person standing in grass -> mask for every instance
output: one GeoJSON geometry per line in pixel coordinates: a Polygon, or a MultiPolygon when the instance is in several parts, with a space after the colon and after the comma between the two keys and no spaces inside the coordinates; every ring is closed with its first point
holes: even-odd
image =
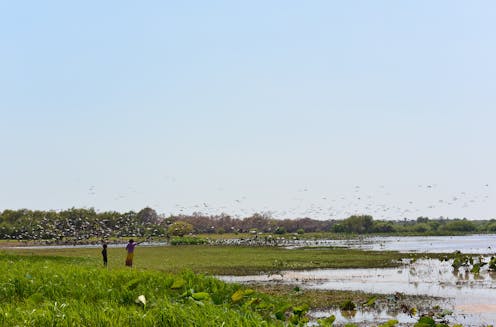
{"type": "Polygon", "coordinates": [[[101,254],[102,252],[103,262],[104,267],[107,267],[108,260],[107,253],[107,244],[105,243],[103,243],[102,248],[103,248],[101,254]]]}
{"type": "Polygon", "coordinates": [[[130,239],[126,247],[127,253],[127,255],[125,263],[126,266],[132,267],[134,254],[134,250],[136,246],[137,245],[143,242],[134,242],[134,240],[132,239],[130,239]]]}

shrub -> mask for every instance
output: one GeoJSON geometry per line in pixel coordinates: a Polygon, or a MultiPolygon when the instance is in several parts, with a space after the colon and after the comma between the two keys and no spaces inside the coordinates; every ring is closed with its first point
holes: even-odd
{"type": "Polygon", "coordinates": [[[203,238],[197,237],[189,237],[185,236],[187,237],[173,237],[170,242],[171,245],[199,245],[208,243],[208,240],[203,238]]]}
{"type": "Polygon", "coordinates": [[[346,300],[340,305],[340,309],[344,311],[352,311],[356,309],[356,305],[350,300],[346,300]]]}
{"type": "Polygon", "coordinates": [[[455,220],[447,223],[443,226],[443,230],[453,232],[471,232],[476,230],[476,227],[474,223],[470,221],[466,220],[455,220]]]}
{"type": "Polygon", "coordinates": [[[193,226],[190,224],[186,222],[180,221],[176,221],[169,226],[168,231],[170,235],[175,236],[179,236],[181,237],[189,233],[193,230],[193,226]]]}

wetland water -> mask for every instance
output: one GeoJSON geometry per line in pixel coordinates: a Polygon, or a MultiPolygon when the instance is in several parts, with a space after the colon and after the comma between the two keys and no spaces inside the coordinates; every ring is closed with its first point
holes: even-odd
{"type": "MultiPolygon", "coordinates": [[[[484,234],[482,235],[448,236],[395,236],[373,237],[364,237],[340,240],[330,239],[309,240],[287,239],[280,239],[274,244],[288,248],[293,248],[309,246],[324,246],[343,247],[366,250],[387,251],[430,253],[452,253],[456,251],[461,251],[462,253],[483,254],[491,254],[496,253],[496,234],[484,234]]],[[[100,247],[101,243],[91,244],[41,245],[27,245],[20,243],[18,246],[6,246],[6,248],[40,249],[59,248],[87,248],[100,247]]],[[[234,239],[222,240],[218,245],[263,245],[264,243],[258,243],[248,240],[234,239]]],[[[149,241],[151,242],[144,242],[141,246],[167,246],[168,244],[164,242],[149,241]]],[[[111,247],[125,247],[127,243],[112,243],[107,246],[111,247]]],[[[213,245],[218,244],[214,242],[213,245]]]]}
{"type": "Polygon", "coordinates": [[[387,251],[412,252],[427,253],[452,253],[456,251],[461,251],[462,253],[485,254],[496,253],[496,234],[486,234],[482,235],[446,236],[398,236],[370,237],[342,240],[322,240],[310,241],[304,240],[295,242],[293,246],[335,246],[366,250],[387,251]]]}
{"type": "MultiPolygon", "coordinates": [[[[432,259],[424,259],[398,268],[368,269],[325,269],[302,271],[284,271],[282,275],[236,276],[220,276],[224,281],[248,283],[254,282],[263,283],[284,283],[297,285],[301,287],[325,290],[342,290],[359,291],[382,294],[393,294],[398,292],[410,295],[426,296],[440,298],[433,302],[454,312],[446,318],[451,323],[459,323],[465,326],[484,326],[496,323],[496,272],[489,272],[485,265],[478,276],[474,276],[463,267],[455,272],[450,263],[432,259]]],[[[496,251],[496,235],[468,235],[464,236],[449,236],[373,237],[345,240],[296,241],[287,247],[310,246],[336,246],[367,250],[427,253],[451,253],[458,251],[465,253],[494,255],[496,251]]],[[[353,316],[343,315],[340,311],[312,312],[313,317],[328,316],[333,313],[336,317],[336,323],[344,324],[350,322],[366,326],[385,322],[390,319],[396,319],[404,326],[411,326],[419,319],[403,313],[390,313],[388,308],[379,308],[374,311],[359,311],[353,316]]]]}
{"type": "MultiPolygon", "coordinates": [[[[230,276],[220,276],[222,280],[230,282],[253,283],[285,283],[311,289],[363,291],[368,293],[393,294],[397,292],[409,295],[416,295],[442,298],[436,301],[443,309],[449,309],[454,313],[446,318],[451,323],[460,323],[466,326],[484,326],[496,322],[496,273],[487,271],[487,265],[483,268],[478,276],[466,271],[464,267],[454,272],[450,262],[442,261],[435,259],[424,259],[396,268],[366,269],[324,269],[301,271],[284,271],[280,275],[230,276]]],[[[394,318],[405,324],[412,323],[417,320],[405,314],[394,316],[383,310],[373,312],[360,312],[352,317],[346,317],[337,312],[333,312],[338,318],[337,322],[378,323],[394,318]]],[[[321,316],[326,313],[316,312],[315,316],[321,316]]]]}
{"type": "MultiPolygon", "coordinates": [[[[222,280],[230,282],[285,283],[298,285],[303,288],[309,288],[325,290],[346,290],[385,294],[392,294],[399,292],[410,295],[429,296],[442,298],[434,301],[444,309],[452,310],[453,314],[446,317],[450,324],[460,323],[464,326],[484,326],[496,323],[496,273],[487,271],[487,266],[483,267],[477,278],[462,266],[458,272],[454,272],[450,262],[443,262],[431,259],[422,259],[410,264],[406,263],[398,268],[370,269],[325,269],[302,271],[284,271],[282,275],[230,276],[218,276],[222,280]]],[[[278,245],[290,248],[305,246],[337,246],[368,250],[428,253],[451,253],[458,250],[464,253],[496,255],[496,235],[468,235],[464,236],[371,237],[346,240],[285,240],[278,245]]],[[[347,316],[338,311],[312,312],[313,317],[323,317],[335,313],[337,325],[352,322],[364,326],[376,325],[394,318],[400,321],[401,326],[413,326],[419,317],[411,317],[407,314],[391,312],[388,307],[382,307],[375,310],[359,311],[353,316],[347,316]]],[[[162,246],[166,244],[150,242],[145,245],[162,246]]],[[[125,244],[112,244],[111,247],[121,247],[125,244]]],[[[49,248],[53,246],[38,246],[30,248],[49,248]]],[[[236,240],[230,240],[228,244],[236,244],[236,240]]],[[[75,247],[98,247],[85,245],[75,247]]],[[[70,248],[75,246],[64,246],[70,248]]]]}

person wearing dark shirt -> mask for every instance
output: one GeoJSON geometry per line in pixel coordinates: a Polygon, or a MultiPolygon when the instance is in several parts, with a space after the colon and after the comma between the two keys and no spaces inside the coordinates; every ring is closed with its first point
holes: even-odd
{"type": "Polygon", "coordinates": [[[103,264],[106,268],[107,266],[108,261],[107,252],[107,244],[105,243],[104,242],[102,246],[103,248],[102,250],[103,264]]]}

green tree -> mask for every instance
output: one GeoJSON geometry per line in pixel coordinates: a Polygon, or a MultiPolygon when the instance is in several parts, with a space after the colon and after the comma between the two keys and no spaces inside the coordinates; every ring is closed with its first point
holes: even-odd
{"type": "Polygon", "coordinates": [[[343,221],[342,225],[345,226],[346,231],[352,233],[357,233],[359,234],[368,233],[372,231],[373,223],[373,217],[369,215],[353,215],[343,221]]]}
{"type": "Polygon", "coordinates": [[[389,233],[394,232],[396,231],[395,227],[392,222],[382,221],[374,221],[373,224],[373,232],[380,233],[389,233]]]}
{"type": "Polygon", "coordinates": [[[412,228],[413,231],[416,232],[420,233],[424,233],[428,231],[430,231],[431,227],[430,224],[426,223],[416,223],[412,228]]]}
{"type": "Polygon", "coordinates": [[[147,225],[148,224],[157,224],[159,219],[157,212],[153,209],[149,207],[145,207],[137,213],[137,219],[139,223],[147,225]]]}
{"type": "Polygon", "coordinates": [[[457,232],[472,232],[476,230],[476,225],[472,222],[465,219],[461,220],[457,220],[451,221],[447,223],[443,226],[444,231],[457,232]]]}
{"type": "Polygon", "coordinates": [[[187,234],[191,232],[193,230],[193,226],[190,224],[186,222],[180,221],[176,221],[169,226],[168,229],[169,234],[173,236],[178,236],[182,237],[187,234]]]}

